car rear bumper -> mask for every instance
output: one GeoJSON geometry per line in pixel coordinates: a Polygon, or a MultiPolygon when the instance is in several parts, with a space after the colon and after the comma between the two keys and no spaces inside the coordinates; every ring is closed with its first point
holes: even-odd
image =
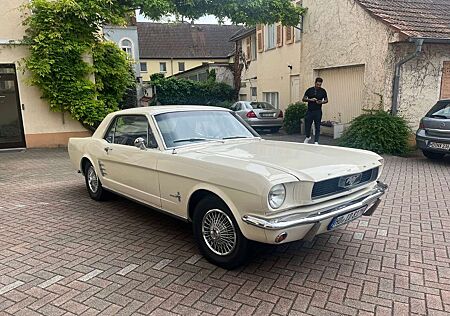
{"type": "Polygon", "coordinates": [[[314,213],[307,215],[300,213],[286,216],[272,217],[268,217],[252,215],[246,215],[241,218],[247,224],[258,227],[265,230],[267,239],[265,242],[270,243],[276,243],[277,237],[281,234],[286,234],[287,236],[284,242],[294,241],[301,239],[311,239],[316,235],[328,231],[327,226],[335,217],[360,209],[364,209],[363,216],[371,216],[378,206],[380,202],[380,197],[386,192],[387,185],[378,181],[374,188],[364,194],[350,201],[315,211],[314,213]]]}
{"type": "Polygon", "coordinates": [[[260,119],[256,118],[254,119],[247,119],[246,121],[250,126],[258,128],[269,128],[282,127],[283,123],[283,118],[269,119],[260,119]]]}
{"type": "Polygon", "coordinates": [[[435,152],[447,152],[448,154],[448,150],[439,149],[435,148],[430,148],[429,146],[430,142],[442,143],[446,144],[450,144],[450,135],[449,133],[449,137],[438,136],[434,136],[428,135],[424,129],[419,129],[416,133],[416,143],[418,148],[422,150],[425,150],[435,152]]]}

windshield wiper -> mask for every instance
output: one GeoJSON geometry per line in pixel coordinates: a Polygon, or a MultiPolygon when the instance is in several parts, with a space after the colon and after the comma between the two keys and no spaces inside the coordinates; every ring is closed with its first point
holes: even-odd
{"type": "Polygon", "coordinates": [[[223,140],[234,139],[250,138],[251,137],[243,136],[229,136],[231,137],[226,137],[222,138],[223,140]]]}
{"type": "Polygon", "coordinates": [[[205,141],[208,139],[202,138],[188,138],[184,139],[178,139],[173,141],[173,143],[186,142],[192,142],[201,141],[205,141]]]}
{"type": "Polygon", "coordinates": [[[444,115],[431,115],[431,118],[440,118],[447,119],[450,118],[444,115]]]}
{"type": "Polygon", "coordinates": [[[221,141],[221,139],[207,138],[188,138],[184,139],[178,139],[173,141],[173,143],[186,142],[191,142],[208,141],[221,141]]]}

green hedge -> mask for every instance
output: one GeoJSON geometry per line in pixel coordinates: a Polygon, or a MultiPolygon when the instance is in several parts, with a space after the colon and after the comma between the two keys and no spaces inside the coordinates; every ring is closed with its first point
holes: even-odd
{"type": "Polygon", "coordinates": [[[162,105],[177,104],[183,105],[187,104],[196,105],[210,105],[227,104],[233,100],[234,91],[232,87],[224,83],[219,83],[212,80],[201,82],[184,79],[170,78],[159,78],[155,76],[157,80],[152,81],[152,85],[156,88],[157,101],[162,105]]]}
{"type": "Polygon", "coordinates": [[[402,117],[397,116],[393,116],[384,111],[378,110],[373,110],[363,114],[353,120],[350,127],[344,132],[342,137],[338,143],[342,146],[370,150],[381,154],[404,155],[408,153],[411,149],[409,146],[408,139],[412,132],[407,123],[402,117]]]}
{"type": "Polygon", "coordinates": [[[291,104],[288,107],[285,112],[283,127],[288,134],[291,134],[300,132],[301,118],[302,120],[305,116],[307,109],[306,103],[298,102],[297,103],[291,104]]]}

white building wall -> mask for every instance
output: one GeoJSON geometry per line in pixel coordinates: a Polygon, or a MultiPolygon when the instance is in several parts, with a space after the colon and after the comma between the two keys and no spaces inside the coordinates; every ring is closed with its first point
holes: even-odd
{"type": "MultiPolygon", "coordinates": [[[[313,86],[315,77],[320,69],[346,66],[365,65],[363,100],[363,108],[378,106],[381,101],[386,108],[390,105],[391,85],[386,83],[391,82],[393,74],[392,63],[389,56],[389,43],[399,40],[399,35],[385,24],[371,16],[358,4],[353,0],[304,0],[303,4],[308,10],[304,20],[303,39],[301,43],[301,84],[302,94],[308,87],[313,86]]],[[[327,82],[323,82],[323,88],[327,88],[327,82]]],[[[331,101],[333,96],[329,95],[331,101]]]]}
{"type": "MultiPolygon", "coordinates": [[[[444,61],[450,61],[450,45],[424,44],[422,53],[416,58],[403,65],[401,74],[399,96],[399,115],[403,116],[410,124],[413,129],[417,128],[421,119],[440,98],[441,85],[443,66],[444,61]]],[[[392,48],[398,55],[401,59],[414,52],[415,48],[413,43],[407,44],[397,44],[392,48]]]]}

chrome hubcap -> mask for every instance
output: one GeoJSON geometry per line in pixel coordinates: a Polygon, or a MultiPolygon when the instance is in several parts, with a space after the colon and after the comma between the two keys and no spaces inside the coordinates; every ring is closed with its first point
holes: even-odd
{"type": "Polygon", "coordinates": [[[203,218],[202,223],[202,232],[204,240],[208,247],[213,252],[218,255],[223,256],[230,254],[234,249],[236,245],[236,232],[233,223],[228,215],[222,211],[218,209],[214,209],[208,211],[203,218]]]}
{"type": "Polygon", "coordinates": [[[87,176],[88,180],[88,185],[91,192],[95,193],[97,192],[99,183],[98,178],[94,169],[93,166],[90,166],[88,170],[87,176]]]}

